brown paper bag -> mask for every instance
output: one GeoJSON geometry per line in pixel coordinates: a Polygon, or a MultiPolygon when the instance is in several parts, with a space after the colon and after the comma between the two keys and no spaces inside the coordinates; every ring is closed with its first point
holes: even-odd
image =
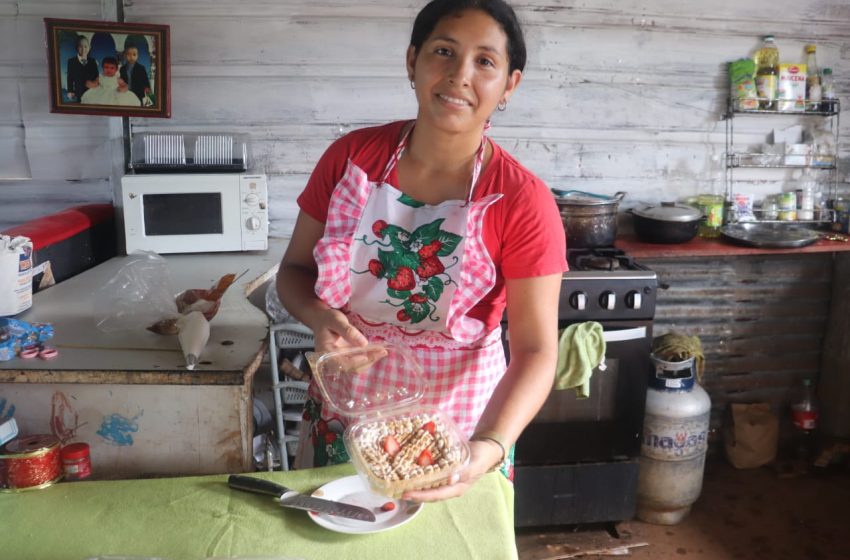
{"type": "Polygon", "coordinates": [[[779,427],[779,418],[771,409],[769,403],[756,403],[754,404],[731,404],[726,419],[724,433],[724,441],[727,458],[733,466],[740,469],[760,467],[771,462],[776,458],[779,427]]]}

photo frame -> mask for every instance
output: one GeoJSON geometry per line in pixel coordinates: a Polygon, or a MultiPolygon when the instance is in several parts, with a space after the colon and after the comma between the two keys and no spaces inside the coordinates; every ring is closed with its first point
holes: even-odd
{"type": "Polygon", "coordinates": [[[169,25],[160,25],[44,18],[48,52],[51,113],[170,118],[170,50],[169,25]]]}

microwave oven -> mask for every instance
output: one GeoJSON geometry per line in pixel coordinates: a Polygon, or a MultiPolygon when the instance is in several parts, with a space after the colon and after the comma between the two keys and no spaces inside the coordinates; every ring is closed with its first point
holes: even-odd
{"type": "Polygon", "coordinates": [[[268,246],[268,209],[267,180],[265,175],[219,174],[147,174],[123,176],[121,180],[121,193],[126,250],[128,254],[139,249],[159,253],[193,253],[266,250],[268,246]]]}

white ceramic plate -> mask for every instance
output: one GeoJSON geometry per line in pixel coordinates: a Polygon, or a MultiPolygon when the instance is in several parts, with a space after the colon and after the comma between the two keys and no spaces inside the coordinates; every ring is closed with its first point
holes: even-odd
{"type": "Polygon", "coordinates": [[[361,521],[322,513],[308,512],[309,517],[317,524],[327,529],[340,533],[363,534],[385,531],[402,525],[410,521],[421,511],[424,504],[394,499],[372,492],[362,478],[356,474],[336,480],[324,485],[313,492],[312,496],[320,498],[342,502],[367,508],[375,514],[376,522],[361,521]],[[394,502],[395,508],[390,511],[383,511],[382,506],[388,502],[394,502]]]}

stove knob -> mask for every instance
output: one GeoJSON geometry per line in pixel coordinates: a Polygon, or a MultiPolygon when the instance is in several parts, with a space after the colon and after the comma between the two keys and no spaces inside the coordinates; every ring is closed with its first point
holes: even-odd
{"type": "Polygon", "coordinates": [[[641,309],[642,303],[642,296],[640,292],[636,291],[632,291],[627,294],[625,298],[626,306],[632,309],[637,310],[641,309]]]}
{"type": "Polygon", "coordinates": [[[570,304],[573,308],[577,310],[582,311],[586,309],[587,299],[587,294],[580,291],[571,293],[569,300],[570,304]]]}
{"type": "Polygon", "coordinates": [[[606,291],[601,294],[599,301],[602,309],[611,310],[615,310],[616,298],[616,294],[610,291],[606,291]]]}

